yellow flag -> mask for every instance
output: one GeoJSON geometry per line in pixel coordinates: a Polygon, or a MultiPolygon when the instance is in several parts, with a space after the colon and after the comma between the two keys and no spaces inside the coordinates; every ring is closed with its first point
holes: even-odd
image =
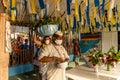
{"type": "Polygon", "coordinates": [[[78,5],[79,1],[78,3],[79,0],[75,0],[74,6],[75,8],[75,12],[76,20],[79,21],[78,9],[78,5]]]}
{"type": "Polygon", "coordinates": [[[16,0],[12,0],[12,5],[11,6],[12,8],[16,7],[16,0]]]}
{"type": "Polygon", "coordinates": [[[93,11],[94,13],[93,14],[95,19],[97,12],[97,10],[95,6],[93,11]]]}
{"type": "Polygon", "coordinates": [[[114,17],[113,17],[109,19],[111,20],[111,22],[113,25],[116,24],[116,21],[114,17]]]}
{"type": "Polygon", "coordinates": [[[120,18],[120,10],[118,13],[118,17],[120,18]]]}
{"type": "Polygon", "coordinates": [[[15,21],[15,14],[14,10],[11,10],[11,20],[14,21],[15,21]]]}
{"type": "Polygon", "coordinates": [[[109,11],[108,16],[108,21],[112,21],[110,19],[113,17],[112,12],[112,10],[114,7],[115,0],[111,0],[108,4],[109,11]]]}
{"type": "Polygon", "coordinates": [[[34,0],[30,0],[31,9],[32,13],[36,13],[35,4],[34,0]]]}
{"type": "Polygon", "coordinates": [[[60,0],[55,0],[56,2],[60,2],[60,0]]]}

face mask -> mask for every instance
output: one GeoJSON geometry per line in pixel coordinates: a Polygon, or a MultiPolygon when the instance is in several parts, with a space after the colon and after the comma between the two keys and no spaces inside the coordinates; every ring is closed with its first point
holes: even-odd
{"type": "Polygon", "coordinates": [[[45,43],[45,44],[49,44],[50,42],[50,40],[46,40],[45,43]]]}
{"type": "Polygon", "coordinates": [[[62,44],[62,40],[55,40],[55,42],[56,44],[61,45],[62,44]]]}

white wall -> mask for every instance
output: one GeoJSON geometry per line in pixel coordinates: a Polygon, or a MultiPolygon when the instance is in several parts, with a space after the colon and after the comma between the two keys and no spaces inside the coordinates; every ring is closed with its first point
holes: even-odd
{"type": "Polygon", "coordinates": [[[104,53],[108,51],[112,46],[114,46],[116,51],[118,50],[118,32],[114,31],[116,32],[102,32],[102,52],[104,53]]]}

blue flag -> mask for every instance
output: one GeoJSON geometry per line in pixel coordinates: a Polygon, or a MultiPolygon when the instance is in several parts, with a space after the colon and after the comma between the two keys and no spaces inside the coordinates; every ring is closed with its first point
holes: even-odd
{"type": "Polygon", "coordinates": [[[70,3],[73,1],[71,0],[67,0],[67,14],[70,15],[70,3]]]}
{"type": "Polygon", "coordinates": [[[39,2],[41,9],[44,9],[45,7],[44,1],[43,0],[39,0],[39,2]]]}
{"type": "Polygon", "coordinates": [[[105,0],[103,0],[102,5],[102,13],[104,13],[104,10],[105,0]]]}
{"type": "Polygon", "coordinates": [[[27,10],[27,2],[28,1],[24,0],[25,10],[27,10]]]}
{"type": "Polygon", "coordinates": [[[81,3],[79,6],[79,20],[81,23],[82,18],[81,17],[81,3]]]}
{"type": "Polygon", "coordinates": [[[108,23],[108,27],[109,31],[111,31],[111,27],[110,23],[108,23]]]}
{"type": "Polygon", "coordinates": [[[86,14],[87,21],[89,28],[90,26],[90,20],[89,13],[90,13],[89,9],[90,5],[89,7],[90,3],[89,5],[89,0],[88,0],[88,4],[86,14]]]}
{"type": "Polygon", "coordinates": [[[94,19],[95,23],[95,25],[98,29],[99,28],[100,24],[101,23],[97,22],[96,18],[94,19]]]}
{"type": "Polygon", "coordinates": [[[99,7],[100,3],[99,4],[99,0],[94,0],[95,7],[99,7]]]}
{"type": "Polygon", "coordinates": [[[77,24],[75,15],[73,21],[73,29],[75,29],[77,24]]]}

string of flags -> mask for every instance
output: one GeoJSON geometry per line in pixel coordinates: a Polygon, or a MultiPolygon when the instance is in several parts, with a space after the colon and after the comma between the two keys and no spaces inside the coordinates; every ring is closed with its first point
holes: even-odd
{"type": "MultiPolygon", "coordinates": [[[[117,31],[119,30],[120,22],[120,11],[118,10],[118,6],[115,1],[115,0],[50,0],[55,2],[54,9],[55,9],[53,15],[54,15],[60,18],[64,18],[63,15],[67,18],[63,19],[60,20],[62,20],[60,24],[61,26],[61,30],[72,31],[74,32],[71,34],[77,33],[79,35],[78,33],[94,33],[104,31],[117,31]],[[65,15],[60,13],[60,11],[63,11],[61,7],[61,5],[66,7],[64,11],[65,11],[65,15]],[[66,4],[61,4],[63,2],[66,4]],[[62,15],[62,17],[59,16],[62,15]],[[91,2],[91,1],[92,1],[92,5],[91,2]],[[67,30],[68,29],[70,30],[67,30]]],[[[49,15],[50,10],[50,6],[54,4],[49,4],[47,1],[47,3],[43,0],[37,0],[37,1],[37,5],[38,3],[39,5],[39,12],[37,7],[36,9],[36,4],[35,2],[36,0],[25,0],[21,1],[17,0],[10,0],[10,17],[12,21],[13,21],[17,20],[18,16],[22,15],[25,12],[31,14],[33,14],[33,19],[35,20],[45,16],[49,15]],[[18,2],[21,5],[17,5],[18,2]]]]}

